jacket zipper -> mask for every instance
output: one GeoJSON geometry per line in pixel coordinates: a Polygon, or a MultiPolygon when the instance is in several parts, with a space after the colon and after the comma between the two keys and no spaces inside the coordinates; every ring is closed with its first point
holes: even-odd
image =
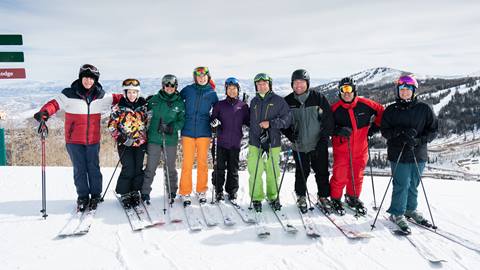
{"type": "Polygon", "coordinates": [[[196,133],[197,127],[197,120],[198,108],[200,101],[201,97],[203,96],[201,90],[202,89],[197,89],[201,93],[196,93],[195,109],[194,120],[194,134],[192,135],[196,136],[198,134],[196,133]]]}

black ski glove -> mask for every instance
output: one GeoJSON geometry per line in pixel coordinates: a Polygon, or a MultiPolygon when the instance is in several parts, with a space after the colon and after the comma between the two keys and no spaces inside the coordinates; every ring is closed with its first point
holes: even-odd
{"type": "Polygon", "coordinates": [[[120,144],[122,144],[128,147],[132,146],[135,140],[132,138],[124,134],[120,134],[117,139],[117,142],[120,144]]]}
{"type": "Polygon", "coordinates": [[[173,134],[174,131],[172,123],[168,124],[161,123],[159,127],[159,129],[161,132],[166,134],[169,135],[173,134]]]}
{"type": "Polygon", "coordinates": [[[417,132],[415,129],[411,128],[407,129],[404,129],[400,131],[400,135],[398,136],[399,140],[402,144],[404,144],[410,148],[413,148],[419,144],[421,140],[416,138],[417,132]]]}
{"type": "Polygon", "coordinates": [[[345,137],[349,138],[352,132],[352,129],[349,127],[337,127],[335,130],[335,134],[339,136],[345,137]]]}
{"type": "Polygon", "coordinates": [[[368,137],[372,137],[372,136],[380,131],[380,129],[377,125],[373,124],[369,127],[368,133],[368,137]]]}
{"type": "Polygon", "coordinates": [[[40,111],[36,113],[35,113],[33,117],[33,118],[39,122],[43,121],[42,120],[46,122],[48,120],[49,116],[47,112],[45,111],[40,111]]]}
{"type": "Polygon", "coordinates": [[[270,140],[268,131],[265,129],[263,129],[261,134],[260,137],[260,145],[262,150],[266,152],[268,152],[270,147],[270,140]]]}

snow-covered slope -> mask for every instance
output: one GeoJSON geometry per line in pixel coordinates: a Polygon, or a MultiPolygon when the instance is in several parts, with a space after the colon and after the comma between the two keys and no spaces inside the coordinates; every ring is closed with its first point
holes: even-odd
{"type": "MultiPolygon", "coordinates": [[[[443,257],[449,261],[439,265],[427,263],[405,239],[393,236],[380,222],[372,233],[374,238],[357,241],[348,240],[317,211],[314,219],[322,236],[317,240],[307,238],[302,227],[291,194],[293,189],[294,177],[292,173],[287,173],[281,196],[286,211],[300,231],[295,236],[283,232],[271,213],[267,212],[267,224],[272,234],[269,239],[261,240],[257,238],[253,227],[242,223],[236,215],[237,224],[233,227],[220,226],[212,228],[204,228],[200,233],[189,233],[185,224],[168,224],[139,232],[132,233],[122,209],[109,192],[104,203],[100,206],[90,231],[87,235],[75,238],[57,239],[56,235],[64,225],[74,206],[75,195],[71,168],[47,168],[47,219],[43,220],[38,212],[41,206],[40,167],[0,167],[0,228],[1,232],[0,259],[0,269],[209,269],[435,269],[477,269],[480,262],[480,254],[427,232],[416,229],[413,234],[418,234],[443,257]]],[[[424,179],[436,224],[440,227],[466,237],[472,241],[480,244],[480,212],[474,208],[480,203],[478,182],[464,182],[424,179]]],[[[248,202],[247,172],[240,172],[240,203],[246,206],[248,202]]],[[[158,171],[152,194],[155,203],[162,204],[162,173],[158,171]]],[[[371,213],[372,197],[370,178],[366,177],[362,197],[368,206],[371,213]]],[[[388,178],[375,177],[377,205],[387,185],[388,178]]],[[[356,228],[365,231],[369,230],[373,217],[358,220],[356,228]]],[[[114,168],[103,168],[104,180],[109,179],[114,168]]],[[[426,214],[425,200],[419,192],[419,207],[426,214]]],[[[316,191],[313,179],[309,179],[310,193],[316,191]]],[[[391,191],[389,190],[382,211],[388,207],[391,191]]]]}
{"type": "MultiPolygon", "coordinates": [[[[387,67],[379,67],[377,68],[373,68],[369,69],[350,75],[357,83],[357,85],[362,85],[371,84],[378,85],[392,82],[400,76],[407,72],[387,67]]],[[[339,80],[336,80],[321,86],[322,89],[327,89],[336,88],[338,84],[339,80]]]]}
{"type": "MultiPolygon", "coordinates": [[[[462,86],[454,87],[450,88],[439,91],[435,94],[439,95],[445,92],[451,91],[450,92],[450,93],[443,98],[441,99],[439,103],[434,105],[433,108],[436,115],[438,115],[438,114],[442,108],[446,106],[451,100],[455,94],[457,90],[459,94],[463,94],[469,91],[472,87],[467,87],[467,85],[460,85],[462,86]]],[[[473,88],[478,87],[476,86],[480,84],[480,81],[477,80],[473,88]]]]}

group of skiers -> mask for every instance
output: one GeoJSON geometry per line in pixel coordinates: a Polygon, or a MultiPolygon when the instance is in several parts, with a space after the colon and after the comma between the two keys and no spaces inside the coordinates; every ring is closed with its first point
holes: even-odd
{"type": "Polygon", "coordinates": [[[267,73],[259,73],[254,78],[256,94],[249,105],[239,98],[241,89],[237,78],[228,78],[225,82],[225,100],[219,101],[209,69],[205,67],[196,67],[193,72],[194,83],[178,91],[178,79],[173,75],[164,75],[160,92],[145,99],[141,95],[140,82],[136,79],[127,79],[122,82],[123,94],[106,95],[98,81],[100,73],[95,66],[87,64],[81,67],[78,78],[56,98],[46,103],[33,117],[39,121],[45,121],[62,108],[65,112],[65,133],[66,147],[74,168],[74,180],[78,196],[78,211],[97,207],[102,191],[102,177],[99,164],[100,113],[111,108],[108,129],[116,141],[122,169],[115,189],[124,207],[134,207],[142,202],[149,203],[156,170],[163,156],[166,193],[172,203],[179,192],[185,207],[191,203],[193,163],[197,162],[196,193],[199,203],[205,203],[208,186],[208,151],[213,140],[214,169],[212,173],[212,182],[216,201],[225,200],[224,187],[230,201],[235,202],[239,185],[239,157],[244,125],[249,127],[248,153],[249,193],[255,211],[262,211],[262,202],[265,198],[277,211],[282,207],[279,198],[281,135],[285,135],[291,143],[291,150],[295,163],[295,190],[298,206],[302,212],[307,212],[307,179],[313,169],[317,186],[317,202],[325,212],[345,215],[342,197],[345,188],[345,204],[362,216],[368,211],[360,199],[364,171],[368,158],[368,137],[379,131],[387,140],[387,149],[393,177],[393,195],[389,211],[392,220],[404,231],[409,231],[405,216],[425,225],[431,225],[417,210],[417,187],[427,159],[427,143],[435,138],[439,126],[431,107],[417,99],[418,81],[411,75],[400,76],[396,84],[396,102],[384,108],[381,104],[358,95],[356,83],[350,76],[339,81],[338,100],[332,106],[320,92],[310,90],[310,76],[304,68],[294,71],[291,77],[292,93],[283,98],[273,91],[273,80],[267,73]],[[181,175],[179,183],[176,168],[178,137],[180,131],[183,153],[181,175]],[[328,143],[330,136],[333,148],[333,165],[332,176],[329,180],[328,143]],[[262,178],[264,171],[266,175],[265,191],[262,178]],[[145,152],[147,156],[146,168],[143,167],[145,152]]]}

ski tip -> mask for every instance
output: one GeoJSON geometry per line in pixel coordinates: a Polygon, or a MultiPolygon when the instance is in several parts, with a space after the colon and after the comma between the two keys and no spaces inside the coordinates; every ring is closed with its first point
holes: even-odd
{"type": "Polygon", "coordinates": [[[265,232],[263,233],[257,234],[257,236],[261,239],[265,239],[269,237],[270,235],[270,233],[269,232],[265,232]]]}
{"type": "Polygon", "coordinates": [[[405,236],[409,235],[412,233],[410,232],[399,230],[394,230],[394,232],[396,235],[405,236]]]}

